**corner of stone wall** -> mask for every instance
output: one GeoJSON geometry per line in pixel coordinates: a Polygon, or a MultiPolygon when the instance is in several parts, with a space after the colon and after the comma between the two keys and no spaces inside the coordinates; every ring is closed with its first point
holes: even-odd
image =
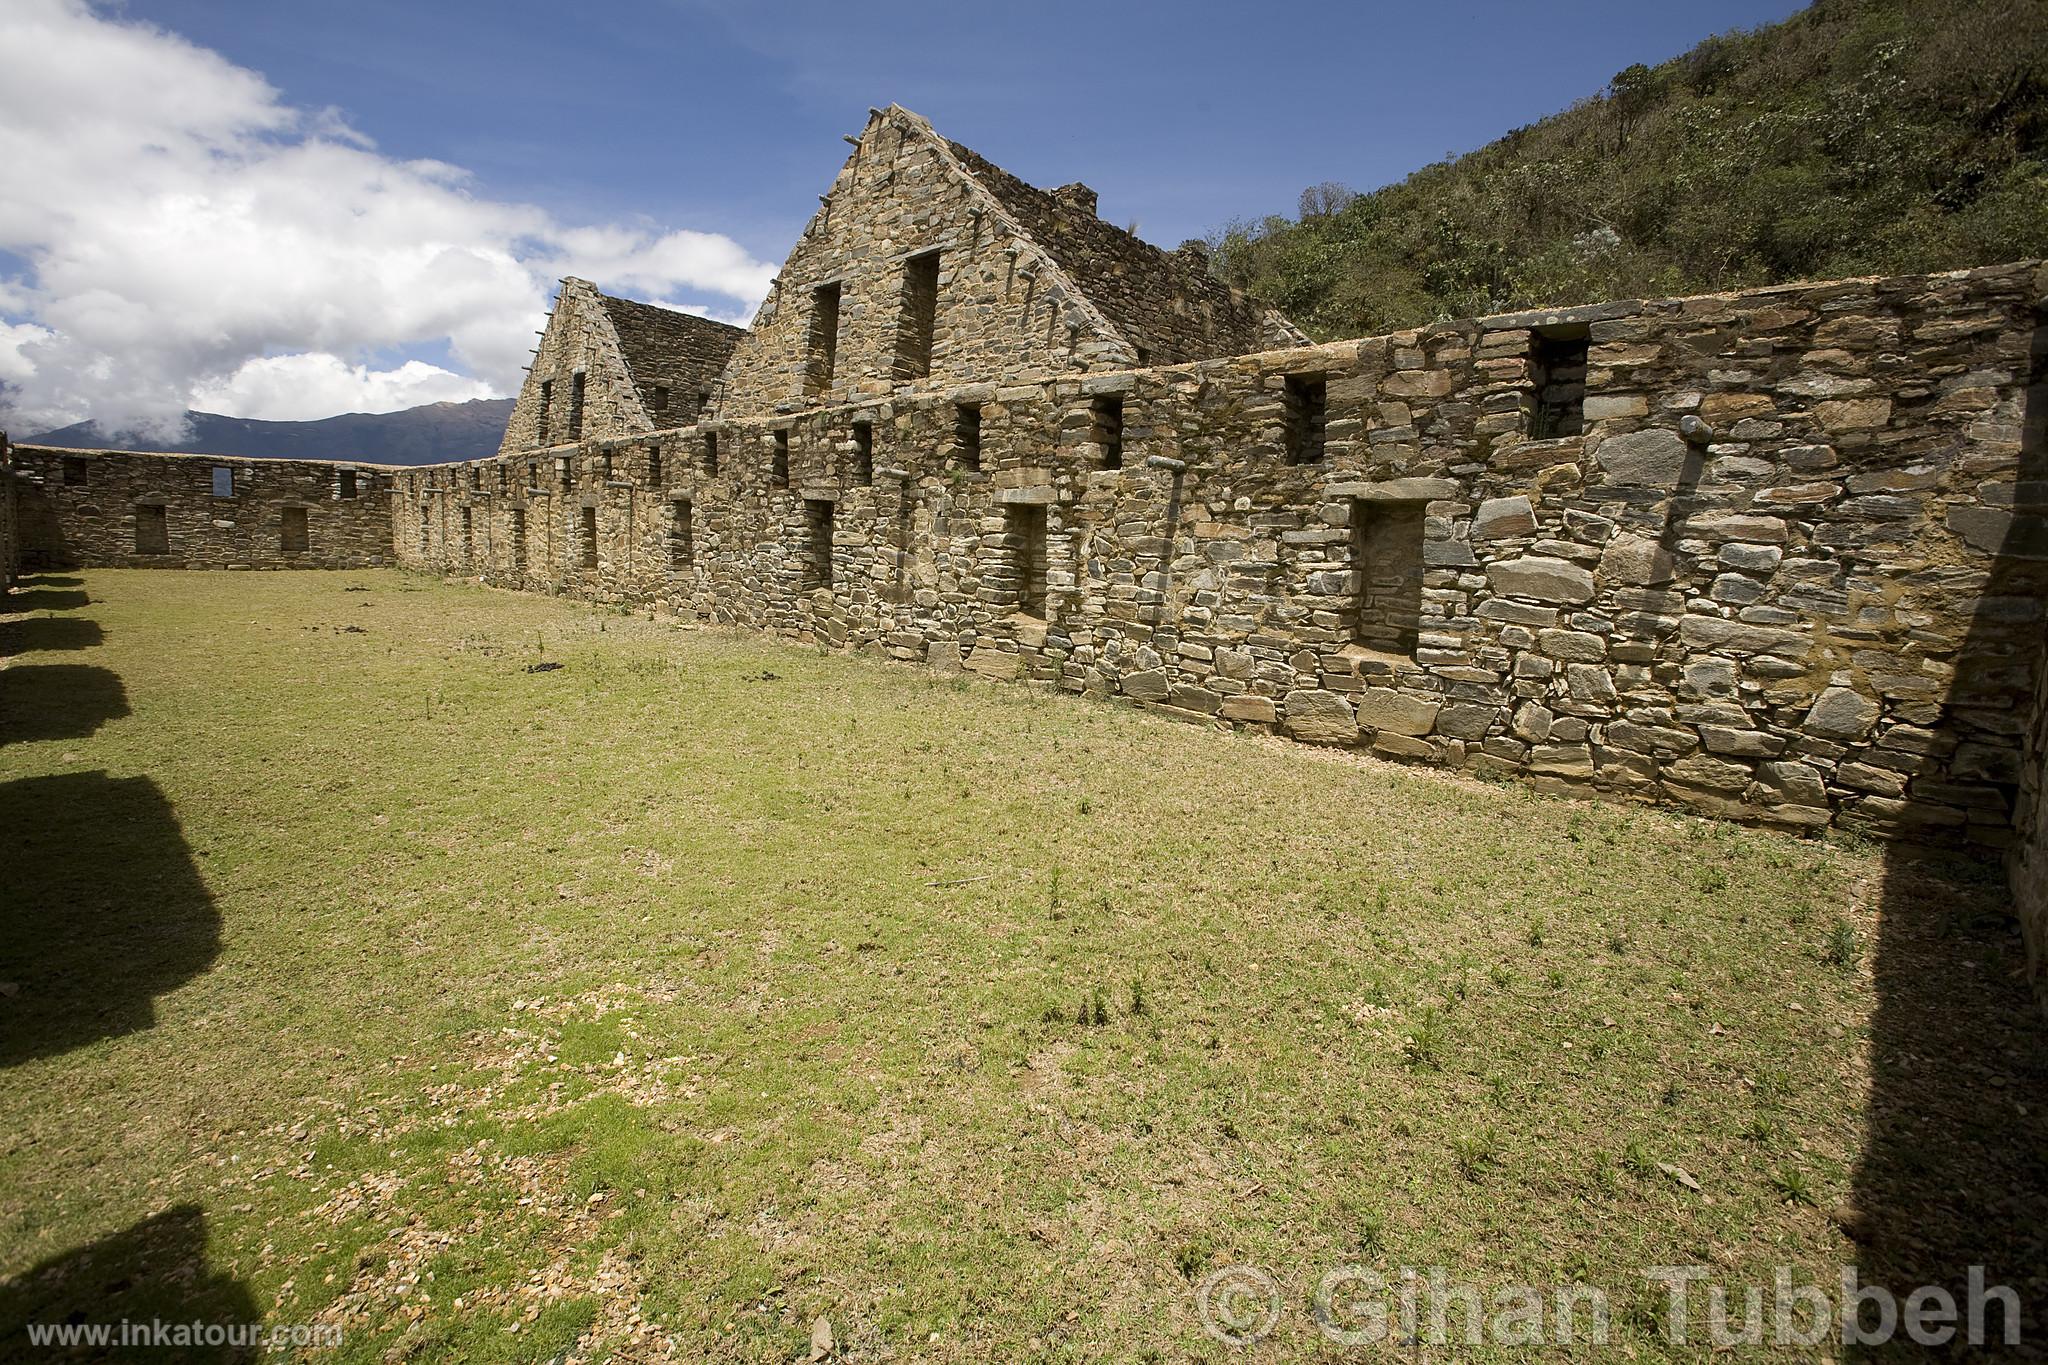
{"type": "Polygon", "coordinates": [[[2005,858],[2008,883],[2026,947],[2028,980],[2043,1014],[2048,1016],[2048,801],[2044,801],[2044,786],[2048,786],[2048,651],[2037,661],[2035,695],[2023,737],[2020,789],[2015,812],[2015,839],[2005,858]]]}

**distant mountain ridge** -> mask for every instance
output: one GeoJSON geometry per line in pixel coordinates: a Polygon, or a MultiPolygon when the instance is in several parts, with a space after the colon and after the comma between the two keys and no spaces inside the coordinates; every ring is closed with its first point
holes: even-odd
{"type": "Polygon", "coordinates": [[[432,403],[389,413],[350,413],[311,421],[267,421],[188,411],[186,431],[174,442],[153,441],[133,434],[106,434],[92,421],[83,422],[22,440],[26,443],[76,449],[117,449],[411,465],[479,459],[496,453],[513,407],[513,398],[432,403]]]}

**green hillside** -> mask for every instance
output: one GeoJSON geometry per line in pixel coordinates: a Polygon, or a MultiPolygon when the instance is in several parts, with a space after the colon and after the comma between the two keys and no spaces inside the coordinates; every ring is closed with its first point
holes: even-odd
{"type": "Polygon", "coordinates": [[[1426,167],[1402,182],[1360,196],[1332,183],[1303,192],[1300,218],[1234,224],[1211,240],[1217,271],[1276,304],[1321,338],[1370,334],[1429,321],[1523,307],[1719,290],[1794,279],[1940,270],[2048,254],[2048,0],[1823,0],[1781,24],[1717,36],[1662,66],[1627,68],[1600,94],[1465,156],[1426,167]]]}

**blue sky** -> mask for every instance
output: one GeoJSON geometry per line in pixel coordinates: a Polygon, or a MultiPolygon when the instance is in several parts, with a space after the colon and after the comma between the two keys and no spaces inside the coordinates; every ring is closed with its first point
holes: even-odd
{"type": "Polygon", "coordinates": [[[0,6],[0,49],[18,56],[0,90],[0,423],[28,433],[92,415],[110,432],[172,424],[187,406],[251,417],[302,418],[512,392],[554,280],[572,272],[627,295],[744,323],[873,106],[897,101],[1030,182],[1092,184],[1104,216],[1166,247],[1240,219],[1292,211],[1302,187],[1329,179],[1367,190],[1594,95],[1625,65],[1673,57],[1709,34],[1776,21],[1798,8],[1791,0],[1535,5],[1451,0],[1427,5],[935,4],[623,0],[584,8],[512,0],[8,0],[0,6]]]}
{"type": "Polygon", "coordinates": [[[1716,0],[1712,3],[1185,4],[770,4],[654,2],[591,4],[582,15],[561,4],[185,0],[135,0],[129,8],[268,76],[297,105],[338,106],[389,155],[434,157],[470,168],[493,195],[534,201],[564,214],[647,215],[663,224],[728,233],[756,254],[779,261],[846,153],[839,135],[860,130],[868,105],[897,101],[1034,184],[1083,179],[1101,191],[1104,214],[1168,246],[1239,217],[1291,211],[1302,186],[1328,179],[1370,189],[1570,105],[1632,62],[1668,59],[1712,33],[1776,21],[1802,7],[1786,0],[1716,0]]]}

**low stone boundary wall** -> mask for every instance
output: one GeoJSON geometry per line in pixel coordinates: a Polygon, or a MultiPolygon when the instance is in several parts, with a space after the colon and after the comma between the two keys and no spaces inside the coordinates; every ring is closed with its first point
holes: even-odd
{"type": "Polygon", "coordinates": [[[380,465],[19,446],[15,446],[22,571],[75,567],[288,568],[352,568],[393,564],[391,494],[394,469],[380,465]]]}

